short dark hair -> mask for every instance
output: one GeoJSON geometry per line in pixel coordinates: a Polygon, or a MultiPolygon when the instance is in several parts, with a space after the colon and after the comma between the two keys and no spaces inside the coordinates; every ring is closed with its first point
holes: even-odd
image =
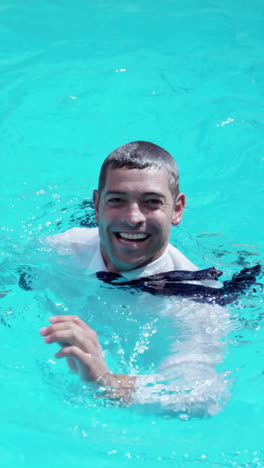
{"type": "Polygon", "coordinates": [[[144,141],[136,141],[124,145],[111,152],[105,160],[101,168],[99,179],[99,196],[104,188],[106,181],[107,171],[109,167],[116,169],[125,167],[129,169],[137,169],[154,168],[159,170],[163,168],[167,169],[169,188],[174,200],[175,200],[179,192],[179,180],[178,169],[175,161],[171,155],[162,148],[152,143],[144,141]]]}

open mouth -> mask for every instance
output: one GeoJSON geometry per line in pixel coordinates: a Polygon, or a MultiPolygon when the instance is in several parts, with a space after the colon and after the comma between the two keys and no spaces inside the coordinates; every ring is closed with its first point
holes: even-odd
{"type": "Polygon", "coordinates": [[[118,239],[121,239],[130,242],[142,242],[146,240],[146,239],[150,237],[150,235],[145,233],[125,233],[119,232],[115,234],[118,239]]]}

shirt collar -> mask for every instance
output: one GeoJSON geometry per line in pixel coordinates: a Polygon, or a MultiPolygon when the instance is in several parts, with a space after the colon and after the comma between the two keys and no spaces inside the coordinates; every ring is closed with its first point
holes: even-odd
{"type": "Polygon", "coordinates": [[[158,273],[164,272],[173,269],[173,265],[171,264],[171,260],[168,254],[168,247],[167,247],[163,254],[157,259],[150,263],[140,268],[135,269],[119,273],[128,280],[132,280],[137,278],[149,276],[158,273]]]}

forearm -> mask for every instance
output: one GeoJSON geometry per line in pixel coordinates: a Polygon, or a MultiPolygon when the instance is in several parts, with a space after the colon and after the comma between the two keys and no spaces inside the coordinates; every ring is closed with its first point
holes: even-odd
{"type": "Polygon", "coordinates": [[[152,411],[164,414],[170,414],[182,418],[211,416],[217,413],[228,399],[228,387],[225,375],[218,374],[211,368],[204,369],[206,374],[198,376],[197,369],[191,369],[195,375],[194,381],[185,382],[183,377],[174,379],[171,375],[157,374],[134,376],[113,374],[109,372],[96,381],[103,389],[101,396],[125,405],[139,404],[140,405],[151,407],[152,411]]]}
{"type": "Polygon", "coordinates": [[[211,366],[195,363],[187,363],[185,362],[182,369],[180,365],[169,369],[160,369],[160,373],[145,375],[141,375],[137,376],[133,396],[133,403],[146,406],[153,411],[164,414],[172,414],[177,417],[183,418],[190,417],[199,417],[210,416],[217,413],[221,409],[228,398],[228,376],[224,373],[218,374],[215,368],[211,366]]]}

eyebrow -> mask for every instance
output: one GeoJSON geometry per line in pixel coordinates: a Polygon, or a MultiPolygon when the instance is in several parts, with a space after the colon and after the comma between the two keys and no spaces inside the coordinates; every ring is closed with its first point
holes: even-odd
{"type": "Polygon", "coordinates": [[[145,196],[155,196],[160,198],[165,199],[165,197],[163,193],[159,192],[146,192],[142,195],[145,196]]]}
{"type": "MultiPolygon", "coordinates": [[[[142,195],[143,197],[154,196],[164,199],[165,199],[165,197],[163,193],[159,192],[144,192],[142,195]]],[[[112,191],[107,191],[105,194],[105,196],[112,195],[127,195],[127,192],[123,191],[118,191],[110,190],[112,191]]]]}

